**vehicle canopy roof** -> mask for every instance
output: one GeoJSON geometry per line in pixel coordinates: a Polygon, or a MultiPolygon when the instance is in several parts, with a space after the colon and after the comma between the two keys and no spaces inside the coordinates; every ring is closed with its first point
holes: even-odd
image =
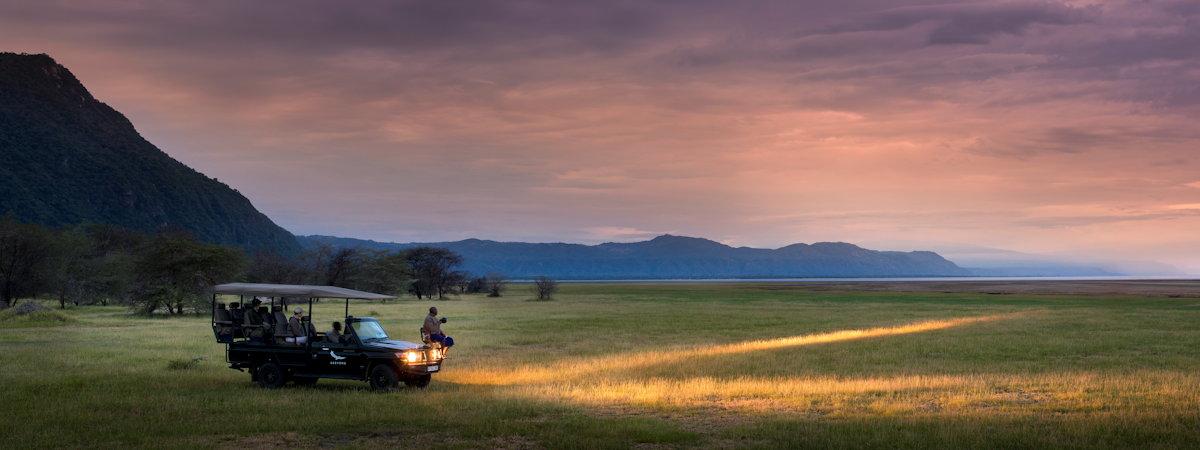
{"type": "Polygon", "coordinates": [[[213,294],[238,295],[249,295],[279,297],[335,298],[344,299],[385,300],[397,298],[393,296],[338,287],[332,286],[272,284],[250,283],[230,283],[213,286],[213,294]]]}

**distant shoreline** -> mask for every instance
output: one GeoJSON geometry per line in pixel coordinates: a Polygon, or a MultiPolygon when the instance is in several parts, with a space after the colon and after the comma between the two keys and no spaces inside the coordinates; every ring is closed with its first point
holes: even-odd
{"type": "MultiPolygon", "coordinates": [[[[561,283],[615,283],[619,284],[632,283],[783,283],[791,282],[840,283],[875,282],[1005,282],[1028,281],[1200,281],[1200,276],[1175,276],[1039,276],[985,277],[964,276],[922,277],[846,277],[772,278],[712,278],[678,279],[633,278],[629,279],[557,279],[561,283]]],[[[514,279],[512,283],[532,283],[531,279],[514,279]]]]}
{"type": "Polygon", "coordinates": [[[964,293],[998,295],[1021,294],[1046,295],[1106,295],[1195,299],[1200,297],[1200,278],[1131,276],[1121,277],[956,277],[922,278],[831,278],[696,280],[563,280],[562,284],[653,285],[693,285],[697,289],[726,285],[734,289],[760,289],[803,292],[895,292],[941,294],[964,293]]]}

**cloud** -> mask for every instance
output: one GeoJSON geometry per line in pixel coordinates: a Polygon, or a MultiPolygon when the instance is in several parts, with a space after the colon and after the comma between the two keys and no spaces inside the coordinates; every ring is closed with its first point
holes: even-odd
{"type": "Polygon", "coordinates": [[[1020,35],[1033,25],[1061,25],[1078,23],[1086,20],[1089,14],[1087,10],[1053,2],[998,2],[994,3],[968,3],[901,7],[864,15],[858,20],[831,26],[818,32],[828,34],[902,30],[918,25],[928,25],[921,28],[920,32],[926,35],[927,43],[931,45],[970,44],[980,45],[989,43],[994,37],[1001,35],[1020,35]]]}
{"type": "Polygon", "coordinates": [[[1029,2],[949,1],[935,5],[877,0],[834,2],[759,1],[750,6],[719,1],[623,3],[576,1],[391,2],[160,1],[28,2],[0,0],[0,38],[10,50],[49,53],[72,70],[99,98],[127,114],[147,138],[186,163],[235,186],[290,231],[409,241],[475,237],[514,240],[638,240],[668,230],[768,247],[813,240],[911,240],[913,236],[1024,250],[1129,253],[1142,248],[1185,266],[1196,258],[1195,215],[1161,206],[1193,204],[1193,191],[1179,187],[1200,173],[1200,134],[1192,122],[1200,111],[1200,10],[1190,1],[1029,2]],[[1042,211],[1043,205],[1097,205],[1097,211],[1042,211]],[[338,220],[308,213],[336,208],[338,220]]]}
{"type": "Polygon", "coordinates": [[[643,230],[633,227],[605,226],[599,227],[588,227],[584,231],[592,241],[612,242],[637,241],[649,239],[664,234],[670,234],[666,232],[658,232],[643,230]]]}

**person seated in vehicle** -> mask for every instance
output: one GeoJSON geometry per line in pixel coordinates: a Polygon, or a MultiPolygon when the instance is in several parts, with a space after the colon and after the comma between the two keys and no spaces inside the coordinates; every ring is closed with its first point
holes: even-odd
{"type": "Polygon", "coordinates": [[[259,306],[257,310],[259,317],[261,317],[263,323],[267,328],[269,330],[274,328],[274,317],[269,311],[267,306],[259,306]]]}
{"type": "Polygon", "coordinates": [[[253,341],[263,341],[267,333],[267,329],[264,324],[264,320],[261,314],[261,300],[254,299],[251,306],[244,311],[244,320],[243,324],[245,329],[246,336],[253,341]]]}
{"type": "Polygon", "coordinates": [[[229,303],[229,309],[231,317],[234,323],[240,326],[244,321],[244,311],[242,308],[241,304],[237,302],[229,303]]]}
{"type": "Polygon", "coordinates": [[[251,306],[249,308],[245,308],[243,315],[244,324],[250,324],[251,320],[261,323],[262,319],[258,314],[258,306],[260,305],[261,301],[257,299],[254,299],[251,306]]]}
{"type": "Polygon", "coordinates": [[[454,344],[454,339],[445,335],[441,328],[441,324],[446,322],[445,318],[437,319],[438,311],[436,307],[429,307],[429,313],[425,319],[421,330],[423,335],[427,335],[429,340],[437,343],[446,348],[451,348],[454,344]]]}
{"type": "Polygon", "coordinates": [[[293,311],[293,315],[288,321],[288,327],[293,337],[286,338],[288,343],[303,344],[307,343],[308,339],[307,327],[302,322],[304,311],[302,307],[297,306],[293,311]]]}
{"type": "Polygon", "coordinates": [[[342,335],[343,328],[341,323],[337,321],[333,321],[331,326],[331,330],[325,333],[326,340],[331,343],[340,344],[347,344],[347,336],[342,335]]]}

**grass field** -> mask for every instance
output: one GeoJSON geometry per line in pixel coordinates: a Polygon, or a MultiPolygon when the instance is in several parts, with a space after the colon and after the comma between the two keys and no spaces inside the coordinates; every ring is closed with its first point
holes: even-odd
{"type": "MultiPolygon", "coordinates": [[[[0,444],[3,448],[64,446],[209,447],[498,447],[502,448],[631,447],[972,447],[976,448],[1089,447],[1194,448],[1200,445],[1200,298],[908,292],[844,292],[765,284],[597,285],[566,285],[555,302],[532,302],[520,285],[502,300],[471,296],[434,302],[450,320],[445,328],[460,344],[428,389],[376,395],[362,383],[322,380],[316,387],[264,391],[250,384],[248,375],[223,366],[223,346],[214,343],[206,318],[136,319],[121,308],[84,307],[66,311],[69,320],[0,322],[0,444]]],[[[428,301],[404,300],[352,306],[361,316],[372,310],[396,338],[414,340],[428,301]]],[[[322,328],[341,311],[341,303],[323,303],[313,314],[322,328]]]]}

